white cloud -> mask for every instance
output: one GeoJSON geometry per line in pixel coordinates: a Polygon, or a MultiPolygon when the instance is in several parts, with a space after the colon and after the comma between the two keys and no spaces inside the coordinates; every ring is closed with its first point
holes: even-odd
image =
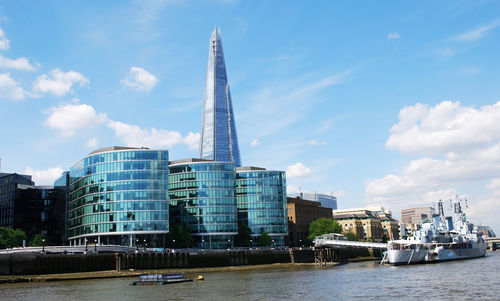
{"type": "Polygon", "coordinates": [[[396,33],[390,33],[385,37],[388,39],[398,39],[402,37],[398,34],[400,33],[394,32],[396,33]]]}
{"type": "Polygon", "coordinates": [[[67,104],[52,108],[48,111],[49,115],[44,124],[49,127],[60,131],[61,135],[67,137],[71,136],[78,130],[92,127],[103,124],[107,121],[107,116],[103,113],[97,113],[91,105],[75,103],[77,104],[67,104]]]}
{"type": "Polygon", "coordinates": [[[2,73],[0,76],[0,98],[8,99],[21,100],[26,99],[24,98],[33,96],[33,94],[25,90],[21,87],[19,83],[12,79],[9,73],[2,73]]]}
{"type": "Polygon", "coordinates": [[[10,41],[7,39],[5,34],[1,28],[0,29],[0,50],[5,50],[9,49],[10,45],[10,41]]]}
{"type": "Polygon", "coordinates": [[[490,23],[490,24],[478,27],[472,30],[460,34],[455,37],[455,40],[460,41],[471,41],[479,39],[485,36],[488,32],[489,31],[499,26],[500,26],[500,20],[496,20],[496,21],[490,23]]]}
{"type": "Polygon", "coordinates": [[[500,139],[500,102],[488,106],[484,106],[479,109],[461,106],[459,102],[444,101],[434,107],[418,103],[413,106],[406,107],[401,110],[399,116],[399,122],[391,128],[391,135],[386,144],[387,148],[410,154],[437,154],[460,150],[466,148],[477,148],[500,139]]]}
{"type": "Polygon", "coordinates": [[[50,93],[56,96],[62,96],[72,91],[73,85],[78,85],[82,87],[89,84],[89,80],[79,72],[73,71],[64,72],[58,68],[53,70],[48,74],[44,74],[38,77],[33,84],[34,90],[37,92],[46,93],[50,93]]]}
{"type": "Polygon", "coordinates": [[[23,174],[32,175],[32,179],[36,186],[37,185],[53,185],[54,181],[61,176],[64,171],[60,166],[58,166],[53,168],[49,168],[45,170],[35,170],[28,166],[25,170],[23,174]]]}
{"type": "Polygon", "coordinates": [[[260,145],[260,141],[256,138],[255,138],[250,142],[252,143],[250,143],[252,147],[256,147],[256,146],[260,145]]]}
{"type": "Polygon", "coordinates": [[[399,174],[390,174],[380,178],[366,180],[365,189],[368,204],[382,204],[394,211],[414,206],[431,205],[431,201],[453,197],[455,189],[462,193],[461,189],[475,187],[488,187],[490,192],[472,195],[471,214],[477,224],[492,220],[492,213],[479,208],[483,204],[499,204],[500,184],[500,127],[497,121],[500,117],[500,102],[489,106],[484,106],[479,109],[461,106],[458,102],[445,101],[433,107],[421,104],[403,108],[399,115],[399,122],[392,127],[390,136],[386,144],[387,147],[401,152],[426,156],[410,161],[399,174]],[[435,159],[428,155],[436,155],[435,159]]]}
{"type": "Polygon", "coordinates": [[[85,146],[85,147],[90,148],[96,148],[99,144],[99,142],[97,138],[91,137],[93,138],[90,138],[86,141],[85,146]]]}
{"type": "Polygon", "coordinates": [[[310,145],[316,146],[321,145],[327,145],[327,142],[325,141],[319,141],[316,139],[311,139],[313,140],[309,140],[308,143],[310,145]]]}
{"type": "Polygon", "coordinates": [[[287,178],[291,178],[290,179],[294,178],[307,177],[312,175],[312,171],[306,166],[302,163],[298,162],[294,164],[287,167],[286,174],[287,178]]]}
{"type": "Polygon", "coordinates": [[[183,138],[182,142],[188,146],[191,150],[196,150],[200,148],[200,141],[201,137],[200,133],[197,133],[189,132],[188,135],[183,138]]]}
{"type": "Polygon", "coordinates": [[[0,68],[16,69],[18,70],[33,71],[37,69],[32,65],[29,62],[26,58],[22,57],[17,59],[13,59],[7,58],[3,56],[0,53],[0,68]]]}
{"type": "Polygon", "coordinates": [[[121,81],[121,83],[130,88],[137,91],[150,92],[158,82],[158,80],[155,76],[144,69],[139,67],[131,67],[131,68],[126,78],[121,81]]]}
{"type": "MultiPolygon", "coordinates": [[[[75,103],[65,104],[50,109],[46,112],[49,116],[44,123],[47,126],[60,132],[63,137],[69,137],[75,134],[76,131],[103,125],[114,131],[116,137],[128,146],[141,146],[155,148],[168,148],[178,144],[183,144],[193,150],[199,149],[200,133],[189,132],[184,138],[179,132],[158,129],[154,128],[148,129],[144,129],[137,126],[109,119],[105,113],[98,113],[91,105],[85,104],[80,104],[75,99],[75,103]]],[[[95,138],[91,138],[85,142],[85,147],[92,148],[99,146],[99,141],[95,138]]]]}
{"type": "Polygon", "coordinates": [[[148,129],[143,129],[136,125],[132,125],[116,121],[108,121],[108,127],[112,129],[120,140],[128,146],[139,146],[155,148],[168,148],[180,143],[185,144],[191,149],[197,149],[199,145],[200,135],[199,133],[190,133],[184,137],[177,131],[159,130],[154,128],[148,129]]]}

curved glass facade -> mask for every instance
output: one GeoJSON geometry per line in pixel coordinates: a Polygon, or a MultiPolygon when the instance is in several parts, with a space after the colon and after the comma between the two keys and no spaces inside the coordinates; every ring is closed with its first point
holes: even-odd
{"type": "Polygon", "coordinates": [[[288,225],[285,172],[281,171],[255,170],[245,170],[243,171],[237,171],[236,188],[236,194],[239,222],[247,224],[252,232],[252,236],[256,238],[263,232],[267,232],[273,240],[273,245],[280,246],[285,245],[285,236],[288,235],[288,225]]]}
{"type": "Polygon", "coordinates": [[[237,209],[235,199],[235,167],[234,163],[206,161],[194,161],[185,163],[179,163],[171,162],[169,169],[169,185],[170,219],[171,225],[186,223],[189,227],[191,234],[195,240],[198,248],[227,248],[233,246],[234,242],[233,236],[237,234],[238,229],[237,216],[237,209]]]}
{"type": "Polygon", "coordinates": [[[86,157],[72,167],[70,171],[68,214],[68,236],[72,244],[85,244],[85,239],[92,243],[97,242],[107,244],[134,245],[138,242],[148,243],[150,247],[163,247],[165,243],[165,236],[169,230],[168,177],[168,151],[131,148],[112,147],[99,150],[86,157]]]}

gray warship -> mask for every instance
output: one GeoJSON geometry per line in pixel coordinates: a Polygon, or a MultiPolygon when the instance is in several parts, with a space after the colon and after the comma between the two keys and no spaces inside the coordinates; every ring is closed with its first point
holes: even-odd
{"type": "Polygon", "coordinates": [[[445,261],[484,257],[486,253],[487,244],[483,240],[479,231],[475,229],[473,224],[467,221],[466,215],[462,209],[462,201],[456,194],[454,200],[450,200],[453,208],[453,212],[452,219],[446,219],[444,214],[443,203],[440,199],[438,203],[439,215],[424,223],[418,231],[414,231],[412,236],[405,240],[396,240],[388,242],[387,249],[381,262],[394,265],[425,263],[431,263],[445,261]]]}

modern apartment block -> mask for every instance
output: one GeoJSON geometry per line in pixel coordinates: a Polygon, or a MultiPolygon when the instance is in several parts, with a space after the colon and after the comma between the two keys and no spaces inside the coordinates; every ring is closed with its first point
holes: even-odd
{"type": "Polygon", "coordinates": [[[251,231],[252,241],[256,242],[258,237],[265,232],[272,238],[272,245],[276,245],[281,246],[285,245],[285,239],[288,234],[287,203],[286,190],[286,176],[284,171],[267,170],[263,168],[253,167],[240,167],[236,169],[236,196],[239,222],[248,225],[251,231]]]}
{"type": "Polygon", "coordinates": [[[331,208],[332,210],[336,210],[337,208],[337,199],[333,194],[327,195],[329,194],[315,193],[309,193],[303,192],[305,193],[300,193],[300,197],[305,200],[320,202],[322,207],[331,208]]]}
{"type": "Polygon", "coordinates": [[[64,231],[65,199],[64,192],[52,186],[36,186],[29,175],[10,174],[6,173],[0,173],[0,226],[16,229],[24,230],[29,240],[38,234],[46,238],[48,243],[55,244],[62,244],[64,240],[64,231]]]}
{"type": "Polygon", "coordinates": [[[146,239],[150,247],[164,247],[166,243],[165,237],[169,230],[168,177],[168,151],[160,150],[152,150],[144,148],[118,147],[114,146],[99,149],[89,154],[73,166],[70,170],[68,213],[68,234],[71,245],[83,245],[87,243],[98,243],[134,246],[146,239]]]}
{"type": "Polygon", "coordinates": [[[188,226],[198,248],[225,248],[234,246],[234,237],[238,232],[238,224],[237,209],[235,197],[235,185],[236,177],[235,164],[230,162],[217,162],[209,160],[191,158],[180,160],[171,161],[169,168],[169,191],[170,213],[170,223],[172,227],[177,224],[186,223],[188,226]]]}
{"type": "Polygon", "coordinates": [[[419,207],[415,208],[403,209],[401,212],[401,223],[413,226],[411,227],[415,229],[416,225],[421,225],[424,221],[429,220],[431,220],[434,214],[436,213],[434,208],[432,207],[419,207]]]}

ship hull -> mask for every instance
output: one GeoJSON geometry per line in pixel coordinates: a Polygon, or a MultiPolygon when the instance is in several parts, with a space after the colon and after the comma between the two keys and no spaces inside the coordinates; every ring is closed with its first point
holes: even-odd
{"type": "Polygon", "coordinates": [[[483,257],[486,255],[486,244],[479,244],[479,246],[471,248],[465,248],[443,249],[436,253],[425,248],[420,249],[392,250],[388,250],[386,254],[386,263],[393,265],[419,264],[421,263],[433,263],[445,261],[468,259],[483,257]]]}

